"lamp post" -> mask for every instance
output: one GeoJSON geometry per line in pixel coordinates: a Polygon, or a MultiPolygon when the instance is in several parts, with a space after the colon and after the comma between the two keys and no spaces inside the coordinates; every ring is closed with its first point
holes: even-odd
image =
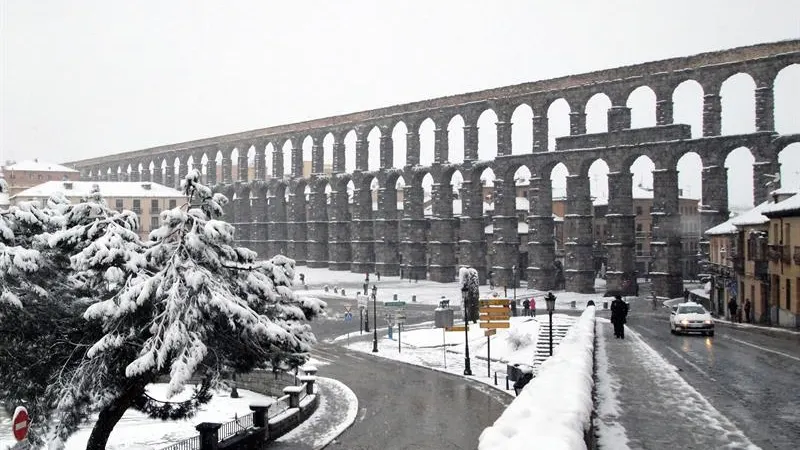
{"type": "Polygon", "coordinates": [[[549,318],[549,355],[552,356],[553,352],[553,327],[552,316],[555,306],[556,297],[550,291],[545,298],[546,306],[548,312],[549,318]]]}
{"type": "Polygon", "coordinates": [[[373,320],[373,330],[374,334],[373,339],[373,347],[372,352],[378,352],[377,329],[377,308],[376,304],[377,290],[377,286],[373,285],[372,291],[373,305],[373,313],[374,311],[373,320]]]}
{"type": "Polygon", "coordinates": [[[516,315],[516,309],[517,301],[516,294],[517,266],[513,264],[512,269],[513,301],[512,299],[514,307],[513,309],[515,314],[513,315],[516,315]]]}
{"type": "Polygon", "coordinates": [[[464,318],[465,340],[465,362],[464,375],[472,375],[470,364],[469,348],[468,341],[468,320],[467,311],[468,287],[465,285],[461,287],[462,301],[464,309],[464,318]]]}

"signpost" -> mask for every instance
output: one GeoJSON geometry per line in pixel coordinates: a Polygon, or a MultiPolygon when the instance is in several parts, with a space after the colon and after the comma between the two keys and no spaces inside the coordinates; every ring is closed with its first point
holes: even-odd
{"type": "Polygon", "coordinates": [[[22,406],[18,406],[15,410],[12,420],[12,429],[14,437],[17,441],[22,441],[26,439],[28,434],[30,422],[29,421],[29,416],[26,408],[22,406]]]}
{"type": "Polygon", "coordinates": [[[496,335],[496,329],[501,328],[505,329],[510,328],[511,304],[511,299],[490,298],[492,299],[483,299],[479,300],[479,327],[487,330],[484,333],[487,338],[487,376],[491,377],[490,340],[492,335],[496,335]]]}

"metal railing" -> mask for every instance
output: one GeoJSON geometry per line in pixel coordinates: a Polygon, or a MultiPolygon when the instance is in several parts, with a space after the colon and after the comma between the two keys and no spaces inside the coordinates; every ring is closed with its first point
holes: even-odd
{"type": "Polygon", "coordinates": [[[200,436],[199,435],[186,439],[185,439],[169,446],[161,449],[162,450],[198,450],[200,447],[200,436]]]}
{"type": "Polygon", "coordinates": [[[236,434],[241,431],[246,430],[253,427],[253,413],[251,413],[237,418],[221,425],[218,431],[218,443],[236,434]]]}

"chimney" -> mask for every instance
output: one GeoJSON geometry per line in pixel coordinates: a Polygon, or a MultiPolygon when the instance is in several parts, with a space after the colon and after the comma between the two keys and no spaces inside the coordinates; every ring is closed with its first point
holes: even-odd
{"type": "Polygon", "coordinates": [[[141,185],[144,190],[151,190],[151,183],[147,182],[149,183],[142,183],[141,185]]]}

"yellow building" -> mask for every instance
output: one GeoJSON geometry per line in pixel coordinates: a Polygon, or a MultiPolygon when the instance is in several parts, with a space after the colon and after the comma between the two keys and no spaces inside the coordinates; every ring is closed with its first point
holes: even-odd
{"type": "Polygon", "coordinates": [[[761,212],[769,219],[769,267],[770,285],[769,306],[770,310],[769,319],[773,325],[788,327],[800,327],[800,194],[796,194],[786,199],[778,202],[761,212]]]}
{"type": "Polygon", "coordinates": [[[736,239],[736,252],[730,255],[732,260],[737,281],[737,300],[742,322],[748,322],[769,323],[768,311],[769,281],[767,258],[768,227],[769,219],[761,213],[764,209],[771,207],[775,202],[765,202],[730,221],[737,228],[736,239]],[[744,306],[749,299],[751,306],[748,319],[744,306]]]}
{"type": "Polygon", "coordinates": [[[49,181],[78,181],[81,172],[58,164],[41,161],[37,159],[16,162],[7,164],[0,168],[0,172],[5,179],[8,186],[8,195],[13,196],[24,190],[49,181]]]}
{"type": "Polygon", "coordinates": [[[737,283],[733,260],[729,255],[737,253],[737,228],[732,223],[731,219],[707,230],[704,234],[709,237],[708,262],[708,272],[711,276],[709,288],[710,308],[717,315],[723,317],[727,314],[727,305],[731,297],[736,295],[737,283]]]}
{"type": "Polygon", "coordinates": [[[187,198],[178,190],[152,182],[106,182],[84,181],[49,181],[24,190],[11,197],[11,204],[23,201],[38,201],[43,203],[54,194],[60,191],[73,203],[79,202],[90,193],[93,185],[98,185],[100,192],[108,206],[119,211],[126,210],[132,211],[138,215],[140,220],[139,235],[146,240],[150,231],[160,226],[159,217],[160,212],[166,209],[171,209],[186,203],[187,198]]]}

